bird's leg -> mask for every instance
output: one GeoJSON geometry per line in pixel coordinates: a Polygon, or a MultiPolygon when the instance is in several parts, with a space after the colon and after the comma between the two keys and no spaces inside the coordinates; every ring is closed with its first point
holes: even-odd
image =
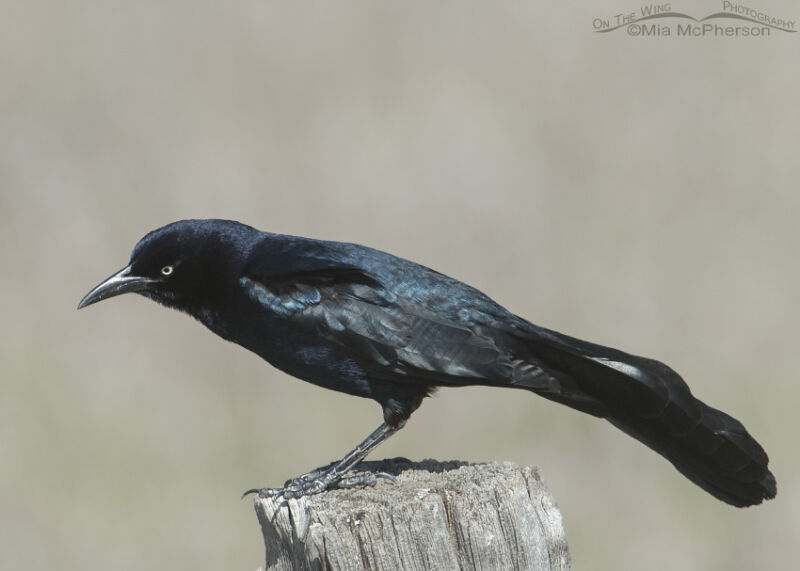
{"type": "Polygon", "coordinates": [[[367,472],[344,478],[344,474],[350,470],[360,462],[380,444],[404,426],[404,420],[394,426],[383,423],[363,441],[340,460],[324,467],[290,480],[286,482],[283,488],[266,488],[249,490],[245,495],[258,492],[259,497],[281,497],[288,499],[317,494],[334,487],[348,488],[367,485],[374,485],[378,477],[394,479],[391,475],[383,473],[367,472]]]}

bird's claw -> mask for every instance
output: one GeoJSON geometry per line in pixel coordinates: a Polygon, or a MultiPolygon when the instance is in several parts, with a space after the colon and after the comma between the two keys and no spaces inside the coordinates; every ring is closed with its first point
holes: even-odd
{"type": "Polygon", "coordinates": [[[393,475],[383,472],[373,472],[367,471],[354,474],[350,476],[344,477],[334,470],[316,470],[289,480],[280,488],[272,488],[252,489],[245,492],[242,497],[243,498],[250,494],[255,493],[261,498],[280,498],[284,500],[293,499],[318,494],[328,490],[337,488],[344,489],[350,489],[358,487],[374,487],[379,479],[385,479],[396,484],[396,479],[393,475]]]}
{"type": "Polygon", "coordinates": [[[248,493],[257,493],[260,498],[280,498],[284,500],[293,499],[317,494],[336,486],[340,478],[336,475],[332,474],[326,474],[316,477],[311,477],[307,474],[287,481],[282,488],[266,488],[250,490],[248,493]]]}
{"type": "Polygon", "coordinates": [[[359,487],[372,487],[376,485],[378,479],[385,479],[396,485],[397,481],[396,478],[391,474],[383,472],[361,472],[350,476],[341,478],[336,485],[337,488],[348,489],[359,487]]]}

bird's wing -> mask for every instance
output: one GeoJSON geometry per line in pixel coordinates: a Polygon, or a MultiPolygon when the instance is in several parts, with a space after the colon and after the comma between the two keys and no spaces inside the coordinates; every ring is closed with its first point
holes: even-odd
{"type": "Polygon", "coordinates": [[[242,282],[249,294],[276,314],[290,320],[294,326],[311,331],[331,344],[345,348],[353,355],[371,376],[399,382],[415,382],[444,385],[487,384],[513,384],[515,378],[525,378],[525,388],[558,389],[556,379],[529,359],[522,361],[510,354],[509,350],[481,328],[473,327],[438,310],[434,299],[416,299],[408,295],[401,295],[384,286],[378,278],[361,269],[338,264],[276,275],[244,277],[242,282]]]}

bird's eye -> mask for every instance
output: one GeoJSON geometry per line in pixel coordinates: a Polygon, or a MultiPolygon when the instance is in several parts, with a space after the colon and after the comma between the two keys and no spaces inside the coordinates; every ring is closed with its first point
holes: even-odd
{"type": "Polygon", "coordinates": [[[161,274],[165,276],[168,276],[172,274],[174,270],[173,266],[169,265],[168,265],[161,268],[161,274]]]}

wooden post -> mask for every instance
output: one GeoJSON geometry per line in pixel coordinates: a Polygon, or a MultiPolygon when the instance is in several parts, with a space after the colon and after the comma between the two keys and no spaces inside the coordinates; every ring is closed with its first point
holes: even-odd
{"type": "Polygon", "coordinates": [[[473,464],[427,460],[419,463],[397,459],[364,463],[365,468],[391,473],[397,477],[397,485],[381,479],[375,487],[332,491],[309,497],[285,501],[257,498],[255,504],[266,546],[266,571],[287,571],[295,569],[353,570],[428,570],[478,569],[567,570],[570,564],[561,514],[536,468],[518,467],[510,463],[473,464]]]}

